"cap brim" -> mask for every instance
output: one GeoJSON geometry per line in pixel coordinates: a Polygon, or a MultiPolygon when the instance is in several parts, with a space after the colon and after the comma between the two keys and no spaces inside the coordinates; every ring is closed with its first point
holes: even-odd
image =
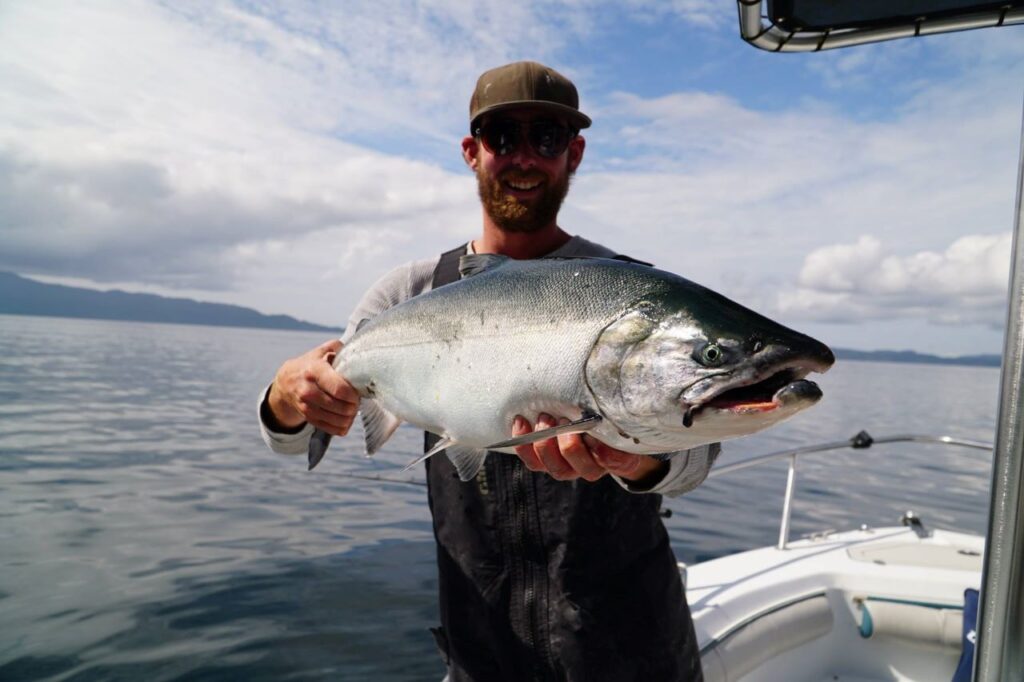
{"type": "Polygon", "coordinates": [[[480,109],[470,122],[471,131],[474,131],[480,119],[488,114],[511,109],[528,107],[548,110],[565,116],[573,127],[581,130],[590,127],[592,122],[590,118],[576,109],[568,106],[548,101],[528,100],[504,102],[480,109]]]}

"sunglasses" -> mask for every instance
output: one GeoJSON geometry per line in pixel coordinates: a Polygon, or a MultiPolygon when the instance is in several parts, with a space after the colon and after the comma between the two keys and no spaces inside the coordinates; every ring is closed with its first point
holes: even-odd
{"type": "Polygon", "coordinates": [[[491,119],[475,130],[475,135],[482,140],[486,149],[497,156],[503,156],[516,152],[523,140],[524,129],[526,140],[534,152],[545,159],[554,159],[566,151],[570,141],[577,135],[576,131],[554,121],[544,119],[525,122],[512,119],[491,119]]]}

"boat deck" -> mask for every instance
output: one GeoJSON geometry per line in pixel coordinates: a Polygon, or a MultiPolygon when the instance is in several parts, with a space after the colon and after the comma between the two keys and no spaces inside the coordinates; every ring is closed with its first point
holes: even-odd
{"type": "Polygon", "coordinates": [[[960,657],[964,590],[979,587],[985,541],[977,536],[938,530],[923,536],[910,527],[896,527],[823,534],[790,544],[786,549],[762,548],[684,568],[687,590],[708,681],[789,680],[793,682],[827,680],[950,680],[960,657]]]}

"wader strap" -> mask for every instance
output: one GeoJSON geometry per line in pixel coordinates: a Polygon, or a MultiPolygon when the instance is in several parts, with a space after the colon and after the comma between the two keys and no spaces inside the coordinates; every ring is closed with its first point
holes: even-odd
{"type": "MultiPolygon", "coordinates": [[[[442,254],[432,276],[432,288],[436,289],[441,286],[460,280],[459,265],[461,257],[467,253],[468,242],[442,254]]],[[[428,629],[433,636],[438,651],[446,667],[451,668],[450,644],[443,626],[428,629]]],[[[428,451],[438,442],[439,438],[436,434],[424,431],[424,452],[428,451]]],[[[440,600],[443,605],[447,598],[445,577],[440,576],[440,600]]],[[[428,491],[431,481],[431,460],[425,461],[425,467],[428,484],[428,491]]],[[[431,511],[433,515],[433,491],[427,494],[431,505],[431,511]]],[[[439,544],[439,572],[444,570],[441,566],[441,554],[439,544]]],[[[450,680],[450,669],[449,674],[443,679],[450,680]]]]}
{"type": "Polygon", "coordinates": [[[443,285],[459,281],[460,277],[459,268],[459,262],[461,257],[467,253],[468,242],[442,254],[434,271],[432,281],[432,288],[437,288],[443,285]]]}
{"type": "MultiPolygon", "coordinates": [[[[461,257],[467,253],[468,242],[442,254],[434,271],[432,281],[432,289],[460,280],[459,265],[461,257]]],[[[613,259],[625,262],[653,267],[654,264],[620,254],[613,256],[613,259]]]]}
{"type": "Polygon", "coordinates": [[[653,267],[652,263],[647,262],[624,255],[620,255],[613,256],[613,259],[635,264],[645,265],[646,266],[653,267]]]}
{"type": "MultiPolygon", "coordinates": [[[[446,284],[455,282],[460,279],[459,264],[461,257],[467,253],[468,242],[442,254],[434,271],[432,279],[432,288],[435,289],[446,284]]],[[[429,451],[439,439],[437,435],[424,431],[424,452],[429,451]]],[[[428,473],[430,461],[426,462],[428,473]]]]}

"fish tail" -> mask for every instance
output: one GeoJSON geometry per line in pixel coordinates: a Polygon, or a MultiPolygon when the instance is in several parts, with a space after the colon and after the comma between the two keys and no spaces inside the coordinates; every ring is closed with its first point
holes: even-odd
{"type": "Polygon", "coordinates": [[[308,449],[308,471],[314,469],[323,458],[330,443],[332,436],[328,433],[319,429],[316,429],[310,439],[308,449]]]}

